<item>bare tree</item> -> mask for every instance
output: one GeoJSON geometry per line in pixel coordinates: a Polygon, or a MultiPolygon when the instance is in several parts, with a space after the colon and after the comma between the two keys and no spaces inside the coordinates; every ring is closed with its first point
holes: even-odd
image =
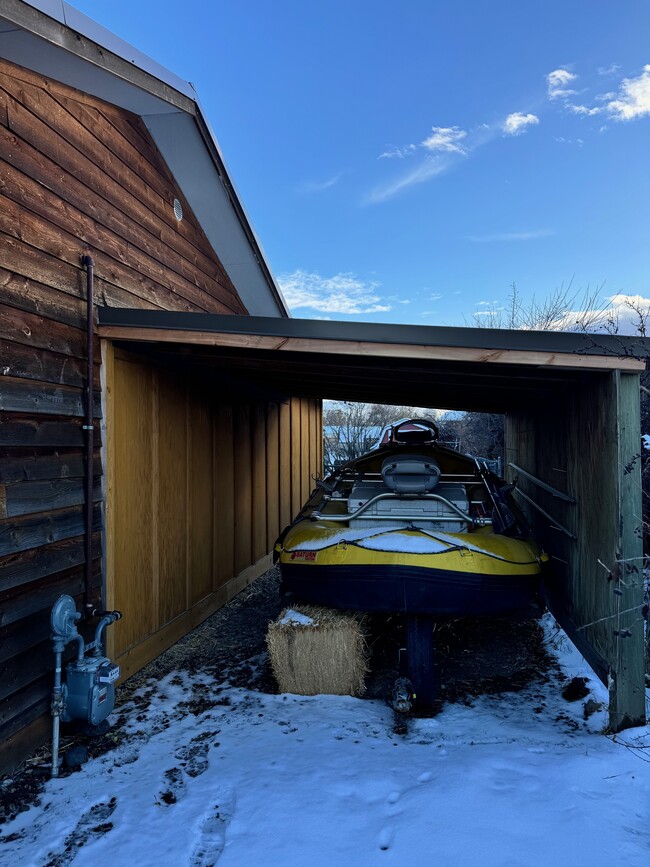
{"type": "Polygon", "coordinates": [[[505,420],[503,415],[494,413],[466,412],[459,421],[457,427],[461,450],[466,453],[489,459],[504,459],[504,434],[505,420]]]}
{"type": "Polygon", "coordinates": [[[612,312],[611,305],[602,303],[601,296],[604,284],[594,290],[587,287],[584,291],[573,290],[573,278],[565,287],[563,283],[540,301],[534,294],[529,301],[524,300],[515,283],[511,284],[509,295],[504,306],[493,305],[473,314],[471,323],[474,327],[487,328],[529,330],[591,331],[606,324],[612,312]]]}
{"type": "Polygon", "coordinates": [[[369,450],[377,443],[381,432],[385,426],[402,418],[425,417],[435,418],[439,410],[413,407],[346,402],[326,403],[323,415],[325,470],[330,471],[342,463],[357,457],[369,450]]]}

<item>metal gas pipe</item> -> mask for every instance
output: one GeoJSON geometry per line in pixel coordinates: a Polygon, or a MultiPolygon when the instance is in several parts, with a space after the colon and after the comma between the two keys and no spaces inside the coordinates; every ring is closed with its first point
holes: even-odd
{"type": "Polygon", "coordinates": [[[110,714],[114,706],[115,694],[114,684],[120,675],[120,668],[101,654],[103,632],[108,625],[120,619],[123,615],[118,611],[91,611],[89,615],[101,617],[96,627],[93,641],[86,644],[77,629],[76,624],[83,616],[77,611],[74,599],[65,593],[56,602],[51,611],[51,626],[55,657],[55,675],[51,706],[53,721],[52,744],[52,777],[59,776],[59,751],[60,721],[67,722],[76,719],[85,719],[88,724],[96,726],[110,714]],[[66,683],[62,683],[62,658],[65,646],[73,640],[78,642],[78,651],[75,661],[66,665],[66,683]],[[85,655],[92,650],[92,656],[85,655]]]}

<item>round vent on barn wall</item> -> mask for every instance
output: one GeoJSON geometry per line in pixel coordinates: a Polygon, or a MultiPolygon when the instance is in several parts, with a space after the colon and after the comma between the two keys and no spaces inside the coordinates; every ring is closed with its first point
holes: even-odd
{"type": "Polygon", "coordinates": [[[182,205],[179,199],[174,198],[173,205],[174,214],[176,218],[180,223],[183,217],[183,210],[182,205]]]}

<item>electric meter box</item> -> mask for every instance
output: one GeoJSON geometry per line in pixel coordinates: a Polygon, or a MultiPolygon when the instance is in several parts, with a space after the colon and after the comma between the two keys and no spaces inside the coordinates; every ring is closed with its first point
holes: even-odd
{"type": "Polygon", "coordinates": [[[65,722],[77,719],[84,719],[92,725],[97,725],[107,718],[113,709],[115,698],[115,683],[120,677],[120,668],[105,657],[87,656],[81,661],[71,662],[66,668],[66,683],[63,687],[65,708],[61,718],[65,722]]]}

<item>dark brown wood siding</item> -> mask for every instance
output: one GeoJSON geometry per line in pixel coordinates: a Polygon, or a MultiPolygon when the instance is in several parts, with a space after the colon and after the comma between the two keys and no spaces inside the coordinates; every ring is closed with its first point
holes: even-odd
{"type": "MultiPolygon", "coordinates": [[[[0,768],[9,764],[43,734],[51,684],[50,665],[49,608],[62,591],[82,600],[84,568],[83,415],[84,411],[86,284],[80,257],[90,254],[95,262],[95,301],[100,305],[241,314],[247,311],[139,118],[72,89],[0,60],[0,431],[0,768]],[[174,198],[182,203],[183,220],[175,219],[174,198]]],[[[96,340],[93,381],[95,389],[95,430],[94,595],[99,604],[101,591],[100,346],[96,340]]],[[[160,600],[173,611],[176,601],[160,600]]]]}

